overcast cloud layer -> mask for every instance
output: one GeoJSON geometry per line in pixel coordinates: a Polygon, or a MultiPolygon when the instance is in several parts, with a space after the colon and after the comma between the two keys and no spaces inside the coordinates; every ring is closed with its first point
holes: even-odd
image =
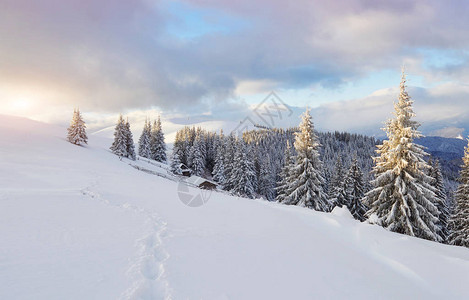
{"type": "MultiPolygon", "coordinates": [[[[301,0],[292,2],[272,0],[248,1],[182,1],[42,0],[2,0],[0,4],[0,88],[1,112],[8,113],[18,107],[18,98],[34,101],[28,113],[55,115],[78,104],[83,110],[106,114],[155,108],[167,112],[185,114],[209,113],[223,119],[224,113],[236,111],[243,113],[248,105],[239,99],[250,93],[266,93],[270,90],[280,91],[326,89],[338,89],[382,70],[398,70],[404,63],[411,76],[421,77],[425,87],[414,88],[414,97],[429,131],[449,127],[460,128],[467,118],[469,41],[467,34],[469,27],[469,2],[464,0],[438,1],[391,1],[383,0],[321,1],[301,0]]],[[[393,94],[380,91],[362,99],[340,103],[328,103],[317,109],[319,122],[327,129],[367,128],[383,121],[383,117],[389,116],[389,110],[380,107],[392,107],[393,94]]]]}

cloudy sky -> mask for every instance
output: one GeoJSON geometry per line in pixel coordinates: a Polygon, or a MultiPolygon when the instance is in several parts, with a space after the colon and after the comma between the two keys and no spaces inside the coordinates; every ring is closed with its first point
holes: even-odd
{"type": "MultiPolygon", "coordinates": [[[[469,2],[465,0],[354,0],[346,1],[300,0],[296,1],[260,0],[196,0],[190,1],[124,0],[0,0],[0,113],[18,115],[51,122],[66,123],[74,106],[79,106],[93,127],[104,127],[120,112],[139,118],[158,112],[173,123],[196,122],[201,120],[234,121],[241,119],[272,91],[296,111],[312,107],[317,127],[324,130],[344,130],[375,134],[384,120],[391,116],[392,102],[396,99],[401,67],[405,65],[408,75],[410,92],[415,101],[415,109],[425,134],[450,135],[469,134],[469,122],[469,2]]],[[[298,118],[291,118],[292,124],[297,123],[298,118]]]]}

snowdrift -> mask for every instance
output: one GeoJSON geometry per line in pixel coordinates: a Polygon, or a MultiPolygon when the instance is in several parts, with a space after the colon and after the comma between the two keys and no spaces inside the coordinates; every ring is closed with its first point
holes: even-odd
{"type": "Polygon", "coordinates": [[[66,129],[15,117],[0,116],[0,299],[314,299],[372,299],[436,299],[441,298],[466,299],[469,292],[469,249],[444,245],[389,232],[379,227],[356,222],[346,211],[337,210],[329,214],[257,200],[237,198],[220,192],[209,192],[190,187],[185,188],[195,196],[203,192],[208,202],[197,208],[187,206],[179,200],[180,184],[163,166],[142,161],[132,162],[119,159],[108,151],[111,140],[98,136],[90,136],[89,146],[79,147],[65,141],[66,129]]]}

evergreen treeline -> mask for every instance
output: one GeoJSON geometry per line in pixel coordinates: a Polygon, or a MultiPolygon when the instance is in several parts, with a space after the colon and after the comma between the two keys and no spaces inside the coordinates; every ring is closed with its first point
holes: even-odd
{"type": "MultiPolygon", "coordinates": [[[[357,219],[363,220],[365,209],[360,200],[367,188],[365,177],[362,170],[370,170],[372,165],[371,156],[357,156],[357,147],[367,147],[365,153],[372,153],[377,141],[373,138],[357,134],[339,133],[315,133],[309,113],[308,114],[305,132],[313,131],[316,154],[312,155],[317,158],[324,157],[327,167],[323,167],[323,163],[319,160],[313,163],[311,168],[307,166],[294,168],[295,163],[299,160],[298,149],[302,149],[304,157],[313,158],[303,149],[309,149],[308,145],[300,147],[301,133],[298,128],[285,129],[263,129],[244,132],[242,139],[232,135],[226,136],[206,131],[200,128],[187,127],[177,132],[172,155],[172,169],[174,173],[180,174],[179,167],[183,164],[192,169],[194,174],[214,179],[223,189],[238,195],[251,198],[262,197],[270,201],[276,200],[283,203],[300,205],[330,212],[335,205],[346,205],[357,219]],[[336,172],[332,163],[339,157],[348,163],[343,175],[348,178],[347,185],[342,187],[345,195],[340,203],[336,203],[328,197],[330,186],[334,185],[333,178],[325,175],[336,172]],[[304,194],[309,192],[314,180],[307,180],[313,173],[306,175],[303,182],[298,182],[298,187],[288,186],[289,182],[304,171],[316,172],[317,187],[316,194],[320,195],[320,201],[315,201],[315,196],[304,194]],[[319,140],[326,142],[325,146],[320,147],[319,140]],[[347,157],[356,157],[350,162],[347,157]],[[307,199],[302,198],[307,195],[307,199]]],[[[307,133],[303,133],[303,139],[307,133]]]]}
{"type": "Polygon", "coordinates": [[[465,150],[465,154],[463,158],[463,164],[461,168],[459,181],[459,185],[456,192],[455,198],[456,202],[456,206],[453,214],[450,220],[450,233],[449,240],[450,244],[455,245],[469,247],[469,143],[465,150]]]}
{"type": "MultiPolygon", "coordinates": [[[[242,137],[214,133],[195,127],[185,127],[177,132],[171,157],[171,170],[179,175],[183,165],[191,169],[194,175],[210,178],[217,182],[221,188],[235,195],[250,198],[262,197],[266,200],[328,212],[338,206],[347,208],[355,219],[380,225],[392,231],[434,241],[469,247],[469,144],[466,148],[453,210],[445,185],[448,179],[443,177],[440,162],[426,153],[424,147],[414,142],[423,136],[418,130],[420,124],[414,120],[413,101],[407,92],[406,77],[403,73],[398,100],[395,104],[394,118],[387,121],[385,128],[387,139],[382,142],[367,136],[342,132],[326,133],[316,133],[309,110],[303,114],[298,128],[282,129],[263,128],[244,132],[242,137]]],[[[147,119],[137,145],[140,156],[162,162],[166,162],[166,147],[159,117],[153,124],[147,119]]],[[[120,115],[115,128],[114,141],[110,149],[118,156],[136,159],[134,144],[129,122],[120,115]]],[[[75,144],[87,143],[86,126],[77,108],[68,131],[68,140],[75,144]]]]}
{"type": "Polygon", "coordinates": [[[469,201],[468,197],[469,175],[469,154],[467,149],[456,198],[457,206],[452,216],[439,160],[430,158],[423,147],[413,142],[422,136],[418,130],[420,124],[414,120],[413,102],[406,90],[406,79],[403,73],[398,100],[395,104],[395,118],[388,121],[386,125],[387,140],[381,141],[363,135],[338,132],[316,133],[309,111],[305,112],[298,128],[284,129],[259,129],[245,132],[241,138],[231,135],[218,134],[198,128],[186,127],[177,133],[172,155],[172,170],[177,174],[182,163],[191,169],[194,174],[214,179],[225,190],[234,194],[250,198],[262,197],[270,201],[277,201],[284,204],[301,206],[327,212],[338,206],[347,208],[355,219],[378,224],[392,231],[439,242],[449,242],[453,244],[469,246],[469,201]]]}
{"type": "Polygon", "coordinates": [[[171,169],[175,174],[180,174],[180,166],[183,164],[192,170],[194,175],[209,177],[214,167],[215,161],[215,149],[217,146],[218,138],[217,134],[206,131],[201,128],[190,127],[186,127],[177,132],[174,143],[171,158],[171,169]]]}
{"type": "Polygon", "coordinates": [[[139,156],[154,160],[160,162],[166,162],[167,159],[166,154],[166,145],[164,139],[164,134],[162,130],[161,121],[159,116],[158,119],[154,121],[153,126],[148,119],[146,119],[142,133],[139,139],[138,146],[138,152],[139,156]]]}
{"type": "MultiPolygon", "coordinates": [[[[298,128],[284,129],[261,129],[244,132],[242,139],[233,135],[225,136],[222,132],[219,134],[194,127],[185,127],[177,132],[172,154],[171,166],[173,173],[180,174],[181,163],[190,168],[195,175],[211,178],[215,181],[225,190],[250,198],[261,197],[273,202],[279,196],[284,175],[285,162],[296,157],[297,152],[293,147],[298,128]],[[235,175],[232,171],[240,168],[249,169],[251,180],[246,181],[252,191],[241,193],[238,184],[245,178],[235,178],[245,173],[241,172],[235,175]],[[239,151],[245,147],[245,157],[240,157],[239,151]]],[[[322,187],[323,193],[328,194],[332,179],[331,175],[335,173],[334,164],[339,156],[346,164],[347,172],[353,161],[348,157],[356,157],[356,166],[360,171],[362,178],[360,182],[363,186],[359,189],[364,191],[368,189],[366,174],[371,170],[373,162],[371,156],[377,143],[374,138],[358,134],[342,133],[316,133],[321,146],[318,150],[324,166],[321,176],[324,180],[322,187]],[[365,155],[357,155],[359,147],[363,147],[365,155]]]]}
{"type": "MultiPolygon", "coordinates": [[[[138,144],[138,154],[143,157],[161,162],[166,162],[166,146],[162,129],[160,117],[154,121],[153,126],[148,119],[145,122],[138,144]]],[[[122,115],[119,115],[114,134],[114,141],[110,148],[112,152],[120,157],[126,157],[133,160],[136,160],[136,155],[134,143],[129,121],[124,119],[122,115]]]]}

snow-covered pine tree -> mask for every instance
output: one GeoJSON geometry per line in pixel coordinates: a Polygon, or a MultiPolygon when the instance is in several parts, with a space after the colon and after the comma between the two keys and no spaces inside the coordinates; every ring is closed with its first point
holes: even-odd
{"type": "Polygon", "coordinates": [[[260,165],[260,169],[258,183],[258,193],[263,196],[269,201],[273,201],[275,198],[275,181],[274,174],[272,166],[272,162],[268,153],[261,154],[260,165]]]}
{"type": "Polygon", "coordinates": [[[157,122],[155,119],[151,127],[150,138],[150,155],[151,159],[156,160],[157,144],[158,133],[157,130],[157,122]]]}
{"type": "Polygon", "coordinates": [[[171,162],[170,166],[171,172],[178,175],[182,175],[181,162],[179,154],[179,152],[174,150],[171,156],[171,162]]]}
{"type": "Polygon", "coordinates": [[[443,241],[446,242],[449,234],[448,225],[449,220],[450,216],[449,208],[447,204],[443,175],[442,175],[440,163],[438,159],[429,159],[429,165],[431,166],[430,173],[432,180],[431,184],[436,190],[436,196],[437,200],[436,205],[440,213],[439,216],[438,229],[439,227],[439,233],[443,241]]]}
{"type": "Polygon", "coordinates": [[[160,162],[165,162],[167,161],[166,146],[164,135],[164,133],[162,129],[160,116],[158,116],[157,125],[158,127],[159,125],[159,131],[158,137],[159,145],[157,153],[157,158],[156,160],[160,162]]]}
{"type": "Polygon", "coordinates": [[[138,153],[141,157],[150,158],[151,158],[150,144],[151,132],[151,125],[150,121],[146,118],[144,127],[141,135],[139,139],[138,148],[138,153]]]}
{"type": "Polygon", "coordinates": [[[111,145],[110,150],[116,155],[120,157],[127,157],[128,154],[127,149],[127,137],[125,131],[126,131],[126,127],[124,119],[122,115],[120,114],[115,128],[113,145],[111,145]]]}
{"type": "Polygon", "coordinates": [[[361,202],[365,194],[365,190],[363,178],[363,174],[358,164],[357,156],[355,156],[350,166],[346,179],[348,192],[349,197],[348,208],[354,218],[362,222],[366,219],[365,216],[367,210],[366,206],[361,202]]]}
{"type": "Polygon", "coordinates": [[[173,146],[171,157],[170,167],[171,171],[175,174],[180,175],[182,174],[181,164],[183,164],[183,162],[181,158],[184,155],[183,150],[183,146],[184,142],[182,139],[182,132],[178,131],[176,134],[175,140],[173,146]]]}
{"type": "Polygon", "coordinates": [[[195,128],[193,128],[187,132],[185,138],[184,143],[184,147],[186,155],[187,167],[192,168],[192,163],[193,155],[192,150],[193,152],[193,146],[195,142],[196,135],[195,132],[195,128]]]}
{"type": "Polygon", "coordinates": [[[212,173],[214,168],[216,157],[216,148],[218,144],[219,137],[216,133],[212,132],[205,132],[206,138],[205,137],[206,151],[206,156],[205,154],[206,160],[205,164],[206,170],[210,173],[212,173]]]}
{"type": "Polygon", "coordinates": [[[186,166],[190,168],[192,167],[192,164],[191,149],[195,141],[196,134],[196,130],[195,127],[190,128],[188,126],[184,134],[184,141],[183,145],[185,161],[186,166]]]}
{"type": "Polygon", "coordinates": [[[335,168],[335,172],[329,187],[331,192],[329,194],[330,198],[330,202],[331,208],[337,206],[342,207],[344,206],[349,207],[349,197],[348,193],[346,177],[346,173],[340,156],[338,156],[336,161],[335,168]]]}
{"type": "Polygon", "coordinates": [[[232,173],[234,169],[236,166],[234,160],[235,162],[236,139],[233,133],[226,138],[226,140],[224,157],[224,161],[225,179],[226,179],[225,184],[222,189],[229,191],[233,188],[232,184],[230,180],[232,177],[232,173]]]}
{"type": "Polygon", "coordinates": [[[159,118],[155,121],[151,130],[150,147],[151,154],[151,158],[159,162],[166,162],[167,159],[166,154],[166,145],[164,139],[164,134],[162,130],[161,121],[160,116],[157,117],[159,118]]]}
{"type": "Polygon", "coordinates": [[[130,124],[127,118],[127,120],[125,123],[125,128],[124,132],[126,143],[126,147],[127,157],[132,160],[135,160],[136,158],[135,147],[133,137],[133,135],[130,128],[130,124]]]}
{"type": "Polygon", "coordinates": [[[185,143],[184,139],[183,138],[183,134],[180,130],[176,132],[175,140],[173,146],[171,157],[172,158],[174,158],[176,153],[177,153],[178,158],[179,162],[187,166],[187,162],[184,149],[185,143]]]}
{"type": "Polygon", "coordinates": [[[459,182],[455,197],[456,206],[450,220],[450,235],[448,240],[451,245],[463,246],[469,248],[469,143],[465,150],[465,154],[463,158],[463,164],[461,168],[459,182]]]}
{"type": "MultiPolygon", "coordinates": [[[[196,138],[198,135],[200,139],[200,149],[204,158],[205,158],[204,165],[205,169],[206,167],[207,148],[208,140],[208,133],[200,128],[197,128],[196,134],[196,138]]],[[[194,138],[194,142],[195,144],[195,140],[194,138]]]]}
{"type": "Polygon", "coordinates": [[[276,201],[282,203],[285,198],[287,189],[289,185],[289,181],[291,176],[291,170],[294,165],[295,161],[290,144],[290,143],[287,139],[286,144],[286,146],[284,154],[284,165],[280,173],[280,180],[277,184],[276,191],[277,192],[276,201]]]}
{"type": "MultiPolygon", "coordinates": [[[[326,162],[323,162],[324,166],[322,174],[324,181],[323,189],[328,196],[332,193],[332,185],[333,173],[330,169],[331,167],[326,165],[326,162]]],[[[333,207],[333,203],[330,203],[331,207],[333,207]]]]}
{"type": "Polygon", "coordinates": [[[221,133],[218,140],[218,144],[216,147],[215,163],[214,168],[212,173],[213,177],[213,180],[217,182],[223,188],[226,182],[225,171],[225,148],[226,150],[225,143],[225,139],[223,135],[223,133],[221,133]]]}
{"type": "Polygon", "coordinates": [[[282,203],[289,205],[296,205],[311,208],[320,211],[329,211],[330,207],[326,194],[323,190],[324,180],[322,176],[322,164],[318,150],[320,146],[317,136],[314,131],[312,118],[308,109],[302,116],[302,121],[299,127],[299,133],[297,131],[294,146],[297,153],[295,164],[292,168],[285,197],[282,203]]]}
{"type": "Polygon", "coordinates": [[[250,198],[254,198],[255,188],[254,190],[253,182],[255,178],[255,174],[254,167],[253,163],[248,155],[247,147],[245,142],[241,139],[236,142],[235,147],[236,148],[233,166],[235,166],[232,171],[229,181],[232,187],[231,192],[238,196],[250,198]]]}
{"type": "MultiPolygon", "coordinates": [[[[256,159],[258,156],[257,150],[258,150],[255,144],[249,144],[242,138],[241,140],[246,144],[247,156],[247,158],[249,163],[248,165],[251,169],[254,175],[251,179],[251,183],[253,187],[255,192],[258,191],[259,187],[259,180],[258,182],[260,171],[260,164],[258,169],[256,163],[256,159]]],[[[274,187],[275,186],[270,187],[273,189],[274,187]]]]}
{"type": "Polygon", "coordinates": [[[78,108],[73,110],[74,111],[72,119],[70,125],[68,129],[68,133],[67,138],[70,143],[77,145],[81,145],[82,143],[87,144],[87,140],[88,140],[86,132],[86,126],[84,121],[78,108]]]}
{"type": "Polygon", "coordinates": [[[377,152],[380,156],[374,158],[376,164],[373,170],[376,178],[372,181],[374,188],[365,195],[365,203],[370,208],[366,215],[371,223],[376,223],[392,231],[430,240],[441,241],[441,237],[438,234],[438,210],[434,203],[436,203],[436,197],[431,182],[432,178],[426,174],[429,168],[424,158],[427,154],[422,146],[414,143],[413,140],[422,136],[418,129],[420,124],[412,119],[415,115],[412,108],[412,101],[406,90],[406,77],[403,71],[398,100],[395,104],[395,118],[388,121],[385,130],[389,139],[378,146],[377,152]]]}
{"type": "Polygon", "coordinates": [[[202,135],[201,133],[197,133],[193,146],[191,148],[190,152],[190,156],[192,163],[191,167],[194,175],[199,176],[203,175],[203,174],[205,170],[205,157],[203,149],[203,147],[205,147],[202,135]]]}

